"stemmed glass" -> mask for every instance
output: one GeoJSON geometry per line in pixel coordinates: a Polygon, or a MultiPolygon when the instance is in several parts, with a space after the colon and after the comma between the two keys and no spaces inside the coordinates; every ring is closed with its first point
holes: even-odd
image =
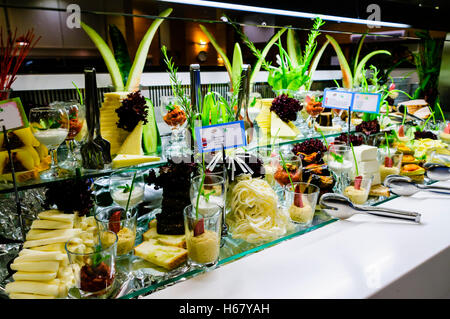
{"type": "Polygon", "coordinates": [[[187,118],[185,113],[183,109],[178,104],[178,99],[174,96],[162,96],[160,102],[160,109],[161,115],[165,123],[171,128],[172,132],[170,140],[170,145],[166,152],[170,155],[178,154],[183,151],[184,143],[184,138],[185,136],[184,131],[187,125],[187,118]]]}
{"type": "Polygon", "coordinates": [[[304,105],[306,111],[309,115],[308,123],[310,120],[311,124],[311,127],[309,135],[309,137],[316,135],[315,130],[316,119],[324,110],[321,99],[323,95],[323,91],[312,91],[306,93],[303,105],[304,105]]]}
{"type": "Polygon", "coordinates": [[[74,150],[77,145],[77,140],[81,140],[83,137],[83,128],[85,125],[85,110],[84,106],[74,101],[72,102],[64,102],[59,105],[67,110],[69,118],[69,131],[66,139],[66,143],[68,150],[68,155],[65,161],[61,163],[61,167],[70,170],[74,170],[78,165],[79,159],[78,159],[74,150]]]}
{"type": "Polygon", "coordinates": [[[348,145],[342,144],[332,144],[329,148],[327,153],[325,159],[330,170],[336,175],[337,179],[336,187],[338,193],[342,193],[345,185],[347,184],[353,169],[352,156],[351,149],[348,145]]]}
{"type": "Polygon", "coordinates": [[[109,184],[109,188],[111,196],[115,203],[125,209],[134,207],[143,201],[144,195],[144,182],[142,173],[137,170],[133,169],[123,169],[115,172],[110,175],[109,184]]]}
{"type": "Polygon", "coordinates": [[[51,179],[58,177],[57,154],[57,149],[66,138],[69,131],[69,119],[67,111],[61,108],[47,107],[38,107],[30,110],[29,119],[30,124],[33,134],[39,142],[47,147],[51,154],[51,158],[52,160],[50,169],[40,175],[40,179],[51,179]]]}

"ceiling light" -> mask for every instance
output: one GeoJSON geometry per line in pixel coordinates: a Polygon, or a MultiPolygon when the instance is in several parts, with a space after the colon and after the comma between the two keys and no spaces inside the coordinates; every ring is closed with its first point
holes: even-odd
{"type": "Polygon", "coordinates": [[[369,20],[352,18],[335,16],[293,11],[267,8],[261,7],[227,3],[223,2],[218,2],[198,0],[158,0],[161,2],[177,3],[217,8],[243,11],[287,16],[313,19],[319,17],[323,20],[339,22],[343,22],[359,24],[368,24],[376,26],[380,26],[402,28],[410,28],[411,25],[399,23],[388,22],[369,20]]]}

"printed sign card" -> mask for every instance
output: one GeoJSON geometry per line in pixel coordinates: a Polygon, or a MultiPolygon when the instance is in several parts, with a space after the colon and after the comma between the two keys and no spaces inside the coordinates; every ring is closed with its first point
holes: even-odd
{"type": "Polygon", "coordinates": [[[238,121],[234,122],[231,122],[195,128],[197,145],[200,153],[210,152],[231,148],[235,148],[245,146],[247,145],[245,130],[243,121],[238,121]]]}
{"type": "Polygon", "coordinates": [[[5,125],[6,130],[11,130],[16,129],[23,128],[28,126],[28,121],[23,108],[20,98],[11,99],[0,101],[0,131],[5,125]]]}
{"type": "Polygon", "coordinates": [[[353,98],[353,93],[351,92],[336,90],[325,89],[324,92],[323,101],[322,106],[326,108],[333,108],[347,110],[351,107],[353,98]]]}
{"type": "Polygon", "coordinates": [[[347,110],[358,112],[371,113],[379,113],[380,104],[381,100],[381,94],[377,93],[370,93],[354,92],[346,91],[339,89],[325,89],[323,99],[323,107],[330,108],[342,109],[347,110]]]}

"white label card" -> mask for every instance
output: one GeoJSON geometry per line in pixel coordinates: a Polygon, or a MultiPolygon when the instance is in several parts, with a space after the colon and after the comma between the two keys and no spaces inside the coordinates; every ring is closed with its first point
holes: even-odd
{"type": "Polygon", "coordinates": [[[22,104],[19,98],[7,99],[9,100],[0,101],[0,131],[5,125],[6,130],[10,130],[22,128],[28,126],[28,121],[26,116],[24,112],[22,104]]]}
{"type": "Polygon", "coordinates": [[[379,113],[381,97],[381,93],[370,93],[354,92],[332,89],[325,89],[323,99],[323,107],[332,108],[355,111],[355,112],[374,113],[379,113]]]}
{"type": "Polygon", "coordinates": [[[217,151],[224,149],[241,147],[247,145],[245,130],[243,121],[238,121],[234,122],[231,122],[195,128],[197,145],[199,150],[201,153],[217,151]]]}

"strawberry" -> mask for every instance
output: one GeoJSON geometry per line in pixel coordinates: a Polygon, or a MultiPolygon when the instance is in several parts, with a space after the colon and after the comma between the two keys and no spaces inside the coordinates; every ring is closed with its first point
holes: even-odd
{"type": "Polygon", "coordinates": [[[394,83],[392,83],[389,87],[389,89],[387,90],[391,91],[395,89],[395,87],[396,87],[394,83]]]}
{"type": "Polygon", "coordinates": [[[385,167],[391,167],[393,166],[393,162],[392,158],[391,158],[388,156],[386,156],[384,162],[385,167]]]}
{"type": "Polygon", "coordinates": [[[398,135],[399,137],[403,137],[405,136],[404,131],[404,127],[405,126],[401,125],[398,131],[398,135]]]}
{"type": "Polygon", "coordinates": [[[361,188],[362,178],[362,176],[357,176],[356,178],[355,176],[354,184],[354,188],[358,190],[361,188]]]}
{"type": "Polygon", "coordinates": [[[109,219],[109,230],[110,230],[117,234],[120,230],[120,221],[121,211],[114,211],[116,212],[112,213],[109,219]]]}
{"type": "Polygon", "coordinates": [[[444,133],[449,134],[450,134],[450,122],[449,122],[444,130],[444,133]]]}
{"type": "Polygon", "coordinates": [[[199,220],[198,220],[195,225],[194,228],[194,236],[198,236],[204,233],[205,232],[204,227],[204,220],[203,218],[199,220]]]}
{"type": "Polygon", "coordinates": [[[302,199],[302,194],[301,192],[300,185],[297,184],[294,191],[294,204],[296,207],[303,208],[304,206],[302,199]]]}

